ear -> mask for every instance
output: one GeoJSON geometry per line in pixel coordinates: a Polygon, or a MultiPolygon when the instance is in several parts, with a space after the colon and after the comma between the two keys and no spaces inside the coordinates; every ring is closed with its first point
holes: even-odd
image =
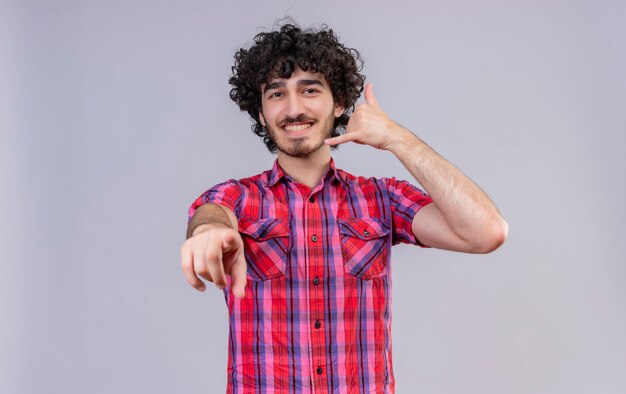
{"type": "Polygon", "coordinates": [[[344,112],[345,108],[344,109],[343,105],[336,104],[335,107],[334,114],[335,118],[337,118],[341,116],[344,112]]]}
{"type": "Polygon", "coordinates": [[[259,119],[263,127],[266,127],[266,122],[264,117],[262,113],[263,112],[259,112],[259,119]]]}

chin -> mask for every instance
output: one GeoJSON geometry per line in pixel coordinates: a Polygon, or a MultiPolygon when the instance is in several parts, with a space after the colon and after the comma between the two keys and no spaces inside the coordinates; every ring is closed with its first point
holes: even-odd
{"type": "Polygon", "coordinates": [[[305,141],[300,140],[292,142],[287,148],[286,146],[277,144],[277,150],[291,157],[299,158],[303,158],[307,157],[320,150],[325,145],[323,141],[315,146],[307,146],[305,141]]]}

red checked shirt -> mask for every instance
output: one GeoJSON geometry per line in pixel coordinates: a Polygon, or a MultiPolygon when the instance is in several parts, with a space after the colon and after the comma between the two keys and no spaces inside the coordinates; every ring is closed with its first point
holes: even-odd
{"type": "Polygon", "coordinates": [[[357,177],[335,168],[333,161],[317,187],[312,189],[295,181],[284,173],[276,161],[271,170],[249,178],[228,181],[212,188],[199,197],[189,209],[190,218],[198,206],[210,202],[229,207],[236,215],[244,244],[248,282],[244,299],[236,299],[227,287],[224,292],[229,314],[228,393],[393,393],[395,384],[392,365],[391,328],[391,266],[389,262],[391,246],[400,242],[417,244],[410,226],[415,213],[433,200],[404,180],[357,177]]]}

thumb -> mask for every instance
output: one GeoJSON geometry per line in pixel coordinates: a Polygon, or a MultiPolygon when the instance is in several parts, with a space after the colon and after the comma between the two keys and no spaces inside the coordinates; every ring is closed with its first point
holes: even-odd
{"type": "Polygon", "coordinates": [[[372,83],[368,83],[365,87],[364,92],[366,103],[371,105],[378,106],[380,106],[379,105],[374,95],[373,91],[373,87],[372,83]]]}

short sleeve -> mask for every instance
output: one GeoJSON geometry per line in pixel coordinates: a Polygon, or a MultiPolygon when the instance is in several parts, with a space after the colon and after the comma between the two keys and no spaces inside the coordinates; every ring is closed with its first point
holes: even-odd
{"type": "Polygon", "coordinates": [[[404,243],[412,244],[427,247],[417,240],[414,235],[412,229],[412,222],[415,215],[421,208],[431,203],[432,199],[424,192],[409,182],[397,180],[395,178],[391,178],[386,180],[391,203],[391,207],[393,227],[393,244],[404,243]]]}
{"type": "Polygon", "coordinates": [[[191,220],[197,208],[204,204],[208,203],[219,204],[232,210],[236,216],[239,216],[241,196],[241,188],[239,184],[236,180],[232,179],[225,182],[218,184],[206,191],[195,200],[191,205],[188,212],[188,220],[191,220]]]}

